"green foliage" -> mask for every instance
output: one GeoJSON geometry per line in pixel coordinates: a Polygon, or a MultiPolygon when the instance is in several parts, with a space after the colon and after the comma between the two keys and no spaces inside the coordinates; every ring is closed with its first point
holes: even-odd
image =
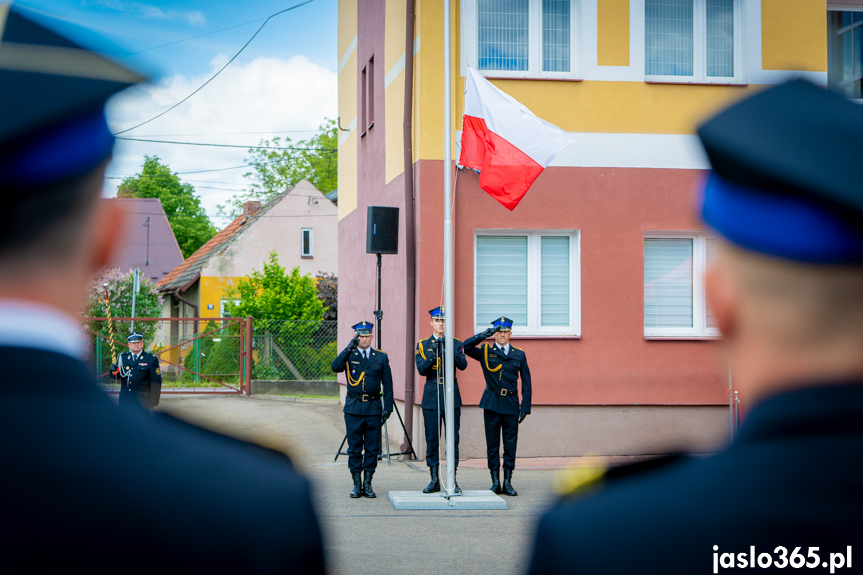
{"type": "Polygon", "coordinates": [[[246,159],[247,163],[253,164],[254,170],[243,175],[251,181],[248,191],[234,197],[225,205],[219,205],[220,212],[236,218],[242,211],[242,207],[245,202],[258,200],[264,203],[280,193],[290,189],[304,178],[325,194],[337,189],[337,146],[338,130],[335,121],[326,118],[324,123],[319,127],[320,133],[308,139],[294,142],[288,137],[276,137],[271,140],[262,140],[260,145],[268,149],[248,149],[251,157],[246,159]]]}
{"type": "MultiPolygon", "coordinates": [[[[288,272],[278,264],[278,256],[274,250],[269,257],[269,262],[264,262],[262,271],[254,270],[252,274],[239,279],[230,297],[234,299],[240,299],[240,303],[229,303],[226,308],[231,317],[251,317],[257,320],[264,319],[302,320],[319,323],[323,318],[326,308],[323,302],[318,298],[314,280],[309,274],[301,275],[298,266],[288,272]]],[[[318,328],[316,324],[312,331],[318,328]]]]}
{"type": "MultiPolygon", "coordinates": [[[[111,269],[103,271],[92,278],[88,285],[87,298],[81,314],[85,317],[107,317],[106,297],[104,284],[107,284],[111,318],[131,317],[134,279],[132,271],[124,272],[119,269],[111,269]]],[[[107,371],[112,359],[111,340],[111,329],[107,321],[91,321],[88,326],[89,330],[98,335],[93,336],[93,352],[95,357],[97,374],[107,371]]],[[[136,297],[135,317],[146,318],[161,316],[162,298],[151,281],[145,277],[140,277],[140,290],[136,297]]],[[[125,337],[131,332],[131,322],[112,321],[114,347],[118,355],[127,349],[125,337]]],[[[152,342],[152,337],[158,327],[156,322],[139,321],[135,323],[135,330],[141,332],[145,338],[145,349],[149,349],[152,342]]]]}
{"type": "Polygon", "coordinates": [[[159,198],[184,257],[188,257],[216,234],[216,229],[207,216],[194,189],[190,184],[181,182],[179,176],[174,173],[155,156],[146,156],[141,173],[123,180],[118,189],[118,197],[127,198],[159,198]]]}
{"type": "Polygon", "coordinates": [[[238,383],[243,377],[242,371],[240,345],[239,339],[240,329],[236,323],[231,323],[219,330],[216,323],[209,321],[201,332],[209,334],[200,337],[193,342],[193,346],[184,359],[183,366],[188,369],[183,371],[182,380],[187,383],[194,382],[201,386],[209,387],[215,385],[209,379],[198,377],[196,372],[216,381],[230,383],[238,383]]]}
{"type": "Polygon", "coordinates": [[[338,280],[336,276],[325,272],[318,272],[316,278],[316,289],[318,298],[322,301],[327,308],[323,318],[325,320],[337,320],[338,288],[338,280]]]}

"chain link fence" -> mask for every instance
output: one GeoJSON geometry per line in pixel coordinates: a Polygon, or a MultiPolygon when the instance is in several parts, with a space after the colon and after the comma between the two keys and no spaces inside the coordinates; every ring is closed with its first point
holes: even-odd
{"type": "Polygon", "coordinates": [[[322,321],[253,320],[253,380],[336,380],[336,374],[332,372],[330,366],[338,353],[336,340],[337,332],[337,320],[322,321]]]}
{"type": "Polygon", "coordinates": [[[106,318],[85,318],[82,323],[88,338],[89,352],[94,372],[103,386],[110,390],[119,388],[119,384],[110,376],[110,365],[115,357],[129,349],[125,337],[134,329],[144,335],[144,349],[159,357],[164,391],[168,392],[173,388],[210,388],[228,391],[240,391],[244,380],[244,320],[237,318],[213,319],[191,318],[140,318],[133,321],[127,318],[114,319],[109,323],[106,318]]]}
{"type": "MultiPolygon", "coordinates": [[[[164,392],[189,388],[205,388],[240,392],[245,380],[245,318],[141,318],[134,320],[134,329],[144,335],[145,350],[159,356],[164,392]]],[[[337,321],[254,320],[252,332],[252,379],[267,380],[336,380],[330,366],[337,353],[337,321]]],[[[109,323],[107,318],[83,318],[82,323],[88,338],[89,352],[94,372],[104,388],[117,391],[120,385],[109,375],[112,358],[129,349],[125,337],[132,331],[133,323],[129,318],[115,318],[109,323]]]]}

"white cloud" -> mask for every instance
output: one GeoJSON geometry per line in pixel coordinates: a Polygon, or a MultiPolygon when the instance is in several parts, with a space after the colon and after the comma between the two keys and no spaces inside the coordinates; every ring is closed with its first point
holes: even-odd
{"type": "MultiPolygon", "coordinates": [[[[108,176],[129,176],[139,172],[145,155],[156,155],[176,173],[241,166],[248,156],[247,146],[257,145],[261,139],[273,137],[273,132],[293,130],[316,130],[326,117],[335,118],[337,111],[337,73],[312,63],[302,56],[295,56],[287,60],[261,57],[247,63],[234,62],[209,84],[187,101],[163,116],[122,136],[181,141],[242,145],[244,148],[226,148],[118,141],[114,159],[108,170],[108,176]],[[262,134],[236,135],[239,132],[266,132],[262,134]],[[172,137],[171,134],[197,134],[189,137],[172,137]],[[205,134],[235,134],[231,135],[209,136],[205,134]]],[[[213,58],[210,71],[205,75],[194,77],[175,76],[128,90],[112,99],[108,108],[109,123],[114,131],[124,130],[159,114],[193,92],[224,64],[226,57],[213,58]]],[[[196,187],[208,214],[216,214],[216,204],[223,203],[244,187],[247,168],[179,176],[196,187]]],[[[120,180],[108,179],[103,194],[112,197],[120,180]]],[[[286,134],[295,141],[310,137],[313,132],[286,134]]],[[[222,227],[227,222],[215,219],[216,226],[222,227]]]]}
{"type": "Polygon", "coordinates": [[[105,8],[121,12],[136,14],[146,19],[165,20],[171,21],[182,20],[193,26],[199,27],[203,27],[207,22],[206,18],[202,12],[197,10],[185,11],[170,10],[166,11],[156,5],[138,1],[129,2],[122,0],[91,0],[90,3],[105,8]]]}

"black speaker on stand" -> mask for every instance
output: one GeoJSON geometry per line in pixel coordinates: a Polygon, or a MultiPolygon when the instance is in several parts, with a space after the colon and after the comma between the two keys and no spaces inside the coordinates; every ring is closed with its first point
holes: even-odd
{"type": "MultiPolygon", "coordinates": [[[[367,217],[366,253],[377,254],[377,308],[374,312],[376,320],[377,341],[378,349],[382,348],[381,341],[381,322],[383,313],[381,307],[381,254],[398,254],[398,233],[399,209],[394,207],[368,206],[367,217]]],[[[416,460],[416,454],[413,448],[397,405],[394,400],[393,406],[404,432],[408,443],[409,451],[399,454],[404,455],[411,454],[416,460]]],[[[381,439],[383,444],[378,460],[382,459],[385,445],[388,464],[391,464],[387,429],[384,423],[381,439]]],[[[342,451],[348,435],[346,435],[333,461],[340,455],[348,455],[342,451]]]]}

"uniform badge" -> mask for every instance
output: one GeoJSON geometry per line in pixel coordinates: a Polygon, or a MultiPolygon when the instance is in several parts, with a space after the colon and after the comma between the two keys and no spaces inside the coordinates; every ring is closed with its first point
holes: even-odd
{"type": "Polygon", "coordinates": [[[160,368],[156,368],[156,374],[159,375],[160,375],[160,368]]]}

